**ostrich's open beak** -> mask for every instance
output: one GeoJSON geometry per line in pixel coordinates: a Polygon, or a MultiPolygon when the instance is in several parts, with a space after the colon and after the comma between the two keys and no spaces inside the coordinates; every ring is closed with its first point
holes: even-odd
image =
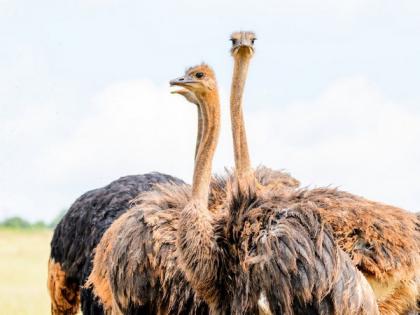
{"type": "Polygon", "coordinates": [[[177,78],[170,81],[170,86],[178,86],[187,88],[187,89],[192,87],[193,85],[198,83],[197,81],[188,77],[184,76],[177,78]]]}

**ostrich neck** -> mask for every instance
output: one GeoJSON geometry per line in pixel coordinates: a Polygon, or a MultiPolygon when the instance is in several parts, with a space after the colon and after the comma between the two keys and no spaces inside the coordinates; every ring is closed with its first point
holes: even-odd
{"type": "Polygon", "coordinates": [[[202,135],[202,128],[203,120],[200,106],[198,103],[197,106],[198,118],[197,135],[196,143],[195,156],[195,161],[196,161],[200,144],[202,135]]]}
{"type": "Polygon", "coordinates": [[[205,97],[200,97],[200,102],[199,117],[201,116],[202,123],[198,133],[201,133],[200,140],[197,149],[196,159],[193,176],[192,195],[192,199],[200,201],[207,205],[208,194],[211,177],[212,162],[215,151],[217,145],[220,128],[220,107],[218,93],[213,93],[212,95],[205,97]]]}
{"type": "Polygon", "coordinates": [[[234,69],[231,88],[230,107],[232,126],[233,142],[234,148],[235,166],[238,177],[242,177],[251,171],[251,166],[246,135],[246,133],[243,115],[242,106],[243,93],[250,61],[251,55],[247,54],[237,53],[234,57],[234,69]]]}
{"type": "Polygon", "coordinates": [[[181,265],[185,273],[191,284],[198,294],[204,298],[210,305],[213,301],[216,290],[215,279],[217,262],[215,262],[220,252],[216,244],[215,237],[213,216],[208,209],[208,198],[211,173],[212,161],[216,147],[220,128],[220,106],[217,91],[213,96],[199,100],[203,122],[202,127],[202,135],[196,159],[193,177],[192,194],[190,201],[185,205],[180,214],[178,232],[178,239],[177,243],[181,265]]]}

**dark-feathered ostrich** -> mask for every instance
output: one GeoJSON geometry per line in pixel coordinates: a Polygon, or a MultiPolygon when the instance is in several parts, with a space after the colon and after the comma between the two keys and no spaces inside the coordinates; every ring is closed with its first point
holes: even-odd
{"type": "Polygon", "coordinates": [[[51,251],[48,266],[48,285],[51,301],[51,314],[77,314],[81,300],[83,314],[102,314],[102,308],[94,299],[89,289],[81,289],[91,271],[92,265],[91,261],[93,250],[111,223],[129,208],[130,202],[141,192],[150,190],[155,184],[171,182],[181,185],[182,181],[171,176],[158,173],[148,173],[150,174],[127,176],[119,179],[102,188],[89,191],[76,200],[54,230],[51,246],[51,251]]]}
{"type": "MultiPolygon", "coordinates": [[[[343,250],[350,255],[354,263],[364,274],[372,286],[376,294],[381,314],[403,314],[416,308],[416,299],[419,295],[419,289],[416,281],[420,276],[419,258],[420,250],[420,234],[416,226],[416,220],[414,215],[401,209],[375,202],[337,190],[320,188],[312,190],[303,189],[295,193],[294,197],[290,199],[291,203],[300,202],[315,205],[320,212],[323,219],[332,226],[336,240],[343,250]]],[[[231,108],[236,168],[245,174],[249,174],[251,170],[242,111],[242,97],[248,66],[254,51],[253,47],[254,33],[250,32],[239,32],[232,34],[232,52],[235,62],[235,69],[232,83],[231,108]]],[[[265,183],[257,182],[257,188],[262,189],[278,189],[283,190],[288,187],[280,186],[276,187],[277,180],[273,178],[265,183]]]]}
{"type": "Polygon", "coordinates": [[[211,165],[219,131],[219,105],[216,84],[213,72],[203,65],[189,70],[185,76],[171,82],[194,92],[202,107],[203,131],[195,165],[192,187],[176,185],[161,185],[154,190],[143,194],[139,197],[134,208],[122,215],[105,234],[96,251],[93,271],[89,279],[102,301],[107,300],[113,313],[131,314],[141,312],[165,314],[205,313],[209,311],[203,301],[207,303],[212,313],[235,314],[256,314],[260,297],[264,291],[270,309],[276,314],[377,314],[377,308],[370,286],[335,244],[331,234],[323,225],[317,212],[309,206],[303,208],[298,204],[285,208],[288,196],[277,194],[261,194],[252,189],[252,185],[237,185],[237,176],[223,180],[216,187],[225,186],[230,198],[215,209],[217,196],[212,196],[211,183],[211,165]]]}
{"type": "Polygon", "coordinates": [[[147,174],[123,177],[102,188],[89,191],[77,199],[55,229],[51,244],[51,252],[48,267],[48,284],[51,300],[51,310],[53,314],[77,314],[81,299],[83,314],[102,314],[102,308],[94,299],[89,289],[80,289],[83,285],[91,271],[92,252],[101,238],[103,234],[113,221],[129,208],[130,201],[136,197],[141,192],[150,190],[155,184],[168,182],[183,183],[179,179],[159,173],[151,173],[147,174]]]}

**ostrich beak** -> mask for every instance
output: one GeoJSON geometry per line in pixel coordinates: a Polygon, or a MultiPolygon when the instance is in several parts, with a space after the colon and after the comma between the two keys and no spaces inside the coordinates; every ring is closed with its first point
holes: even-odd
{"type": "Polygon", "coordinates": [[[240,40],[232,46],[231,50],[232,54],[238,53],[241,51],[245,51],[251,54],[254,53],[254,48],[251,44],[246,41],[244,41],[240,40]]]}
{"type": "Polygon", "coordinates": [[[197,83],[197,81],[185,76],[184,76],[177,78],[170,81],[170,86],[178,86],[187,88],[187,89],[192,87],[193,85],[197,83]]]}

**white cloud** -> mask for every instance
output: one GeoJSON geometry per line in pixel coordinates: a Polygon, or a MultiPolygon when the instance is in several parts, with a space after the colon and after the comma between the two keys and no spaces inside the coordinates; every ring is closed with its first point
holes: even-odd
{"type": "Polygon", "coordinates": [[[332,83],[319,98],[313,101],[297,102],[281,108],[272,108],[249,114],[249,132],[256,162],[261,162],[273,167],[288,169],[305,184],[339,186],[343,189],[374,199],[408,208],[412,210],[420,210],[420,205],[418,180],[420,173],[420,167],[417,162],[420,158],[420,113],[409,106],[394,103],[385,99],[379,90],[369,81],[360,77],[338,80],[332,83]]]}
{"type": "MultiPolygon", "coordinates": [[[[188,103],[179,96],[170,94],[168,86],[162,87],[146,80],[134,80],[112,84],[91,98],[83,110],[82,118],[76,117],[61,118],[57,124],[56,104],[52,103],[29,107],[14,119],[6,121],[2,126],[3,130],[0,143],[7,148],[5,158],[0,160],[0,165],[5,176],[0,182],[0,210],[5,217],[16,213],[32,219],[41,218],[50,219],[61,209],[70,205],[78,195],[90,189],[102,186],[124,175],[158,171],[175,175],[189,182],[192,173],[196,134],[197,116],[195,105],[188,103]]],[[[222,136],[224,143],[230,141],[230,137],[222,136]]],[[[224,121],[224,125],[228,123],[226,114],[224,121]]]]}
{"type": "Polygon", "coordinates": [[[96,176],[103,172],[116,171],[115,168],[130,170],[135,172],[139,170],[145,172],[155,166],[159,166],[180,171],[185,169],[179,167],[177,162],[183,155],[186,159],[192,157],[192,151],[191,144],[194,139],[194,105],[185,104],[180,98],[169,94],[169,90],[155,85],[147,81],[128,81],[115,84],[108,87],[93,98],[92,102],[93,106],[91,115],[79,123],[70,140],[49,151],[48,156],[52,164],[59,160],[49,171],[51,176],[58,179],[65,175],[78,177],[74,172],[78,170],[89,176],[96,176]]]}
{"type": "MultiPolygon", "coordinates": [[[[14,144],[13,148],[18,151],[13,159],[2,159],[0,165],[8,181],[0,182],[0,209],[7,210],[6,215],[17,213],[33,218],[51,218],[61,209],[67,206],[84,191],[101,186],[123,175],[143,173],[156,170],[174,175],[189,181],[191,177],[196,127],[196,108],[178,96],[170,95],[167,87],[157,86],[149,81],[139,80],[116,83],[99,92],[88,102],[82,119],[63,121],[70,132],[54,135],[55,130],[61,130],[47,106],[40,112],[32,110],[6,125],[5,129],[15,128],[18,132],[0,140],[3,147],[14,144]]],[[[417,144],[420,137],[420,114],[405,106],[388,101],[372,83],[362,78],[347,78],[332,82],[317,99],[295,102],[286,106],[259,106],[257,110],[249,111],[257,106],[245,103],[245,109],[253,164],[261,163],[273,168],[285,168],[305,184],[326,185],[331,184],[364,196],[416,210],[420,208],[418,177],[420,173],[420,148],[417,144]]],[[[223,123],[222,136],[215,160],[215,170],[220,172],[224,166],[232,166],[232,147],[227,103],[223,102],[223,123]]],[[[223,92],[222,99],[227,100],[223,92]]]]}

